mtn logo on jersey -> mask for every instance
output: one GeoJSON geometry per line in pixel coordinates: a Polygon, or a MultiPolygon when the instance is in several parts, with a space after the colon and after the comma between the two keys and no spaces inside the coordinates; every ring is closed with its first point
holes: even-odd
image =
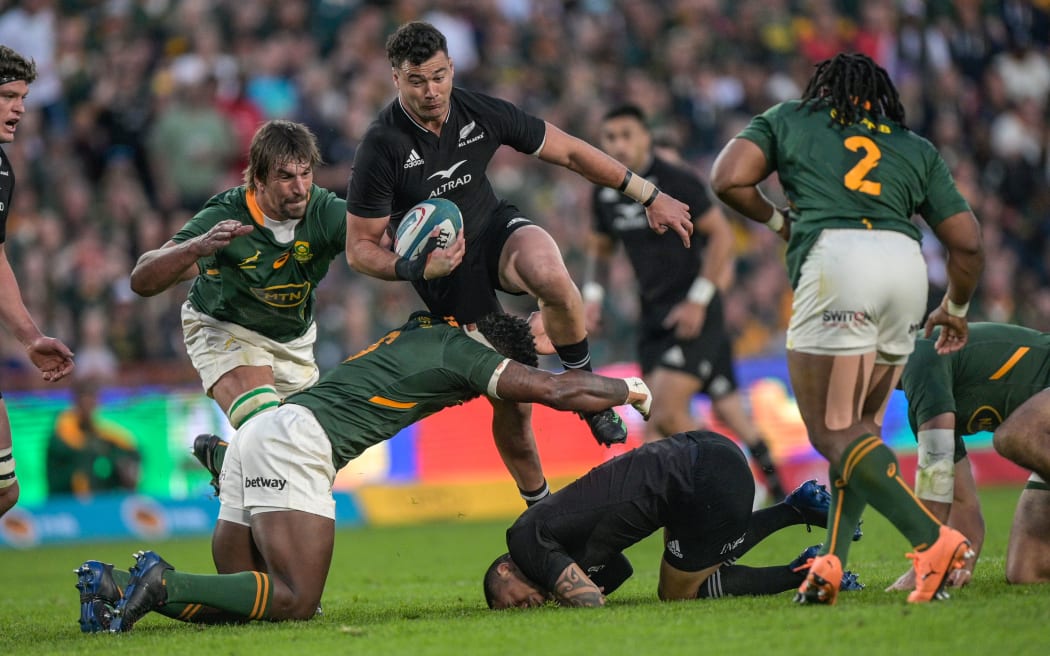
{"type": "Polygon", "coordinates": [[[413,148],[410,153],[403,166],[404,169],[408,169],[416,167],[424,164],[424,161],[413,148]]]}
{"type": "Polygon", "coordinates": [[[822,317],[824,326],[832,327],[837,326],[842,327],[846,327],[854,325],[862,325],[867,323],[872,319],[865,311],[843,310],[824,310],[822,317]]]}
{"type": "Polygon", "coordinates": [[[257,299],[272,307],[281,308],[292,308],[303,304],[308,300],[312,286],[310,282],[279,285],[265,288],[252,288],[251,292],[257,299]]]}

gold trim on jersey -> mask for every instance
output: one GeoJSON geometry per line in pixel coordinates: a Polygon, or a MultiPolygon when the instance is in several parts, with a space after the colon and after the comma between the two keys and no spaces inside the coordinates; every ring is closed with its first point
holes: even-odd
{"type": "Polygon", "coordinates": [[[1004,376],[1027,354],[1031,347],[1019,347],[1007,361],[995,373],[990,376],[989,380],[998,380],[1004,376]]]}
{"type": "Polygon", "coordinates": [[[397,401],[383,397],[378,396],[374,396],[369,399],[369,402],[386,407],[398,409],[409,409],[414,407],[418,404],[415,402],[405,402],[397,401]]]}

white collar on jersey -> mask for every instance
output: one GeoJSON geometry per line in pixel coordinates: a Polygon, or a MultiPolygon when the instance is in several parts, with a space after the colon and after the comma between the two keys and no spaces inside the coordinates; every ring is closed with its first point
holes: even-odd
{"type": "Polygon", "coordinates": [[[491,344],[478,328],[476,323],[471,323],[469,324],[463,325],[463,329],[467,336],[473,339],[483,345],[495,351],[495,347],[491,344]]]}
{"type": "MultiPolygon", "coordinates": [[[[399,107],[408,119],[421,130],[433,134],[432,131],[417,122],[410,112],[405,108],[401,102],[399,94],[397,98],[397,103],[399,107]]],[[[452,102],[450,97],[448,112],[442,122],[442,126],[446,123],[451,115],[451,110],[452,102]]]]}

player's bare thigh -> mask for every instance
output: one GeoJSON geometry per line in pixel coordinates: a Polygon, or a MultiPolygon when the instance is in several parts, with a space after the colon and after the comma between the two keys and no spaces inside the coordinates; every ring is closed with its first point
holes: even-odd
{"type": "Polygon", "coordinates": [[[507,239],[500,254],[499,265],[500,283],[504,290],[513,293],[525,292],[542,301],[553,302],[576,291],[575,298],[582,311],[582,302],[565,266],[561,252],[551,235],[538,225],[528,225],[514,231],[507,239]]]}
{"type": "Polygon", "coordinates": [[[1040,392],[1030,398],[1007,417],[993,433],[993,446],[1002,456],[1040,475],[1046,480],[1050,480],[1050,388],[1040,392]]]}
{"type": "Polygon", "coordinates": [[[268,366],[241,366],[228,371],[221,376],[212,387],[209,393],[218,404],[224,413],[228,413],[231,404],[239,397],[249,391],[263,386],[272,387],[276,385],[273,369],[268,366]]]}
{"type": "Polygon", "coordinates": [[[1050,490],[1036,489],[1024,489],[1021,494],[1014,517],[1009,538],[1006,561],[1006,577],[1008,582],[1016,584],[1050,582],[1050,490]]]}
{"type": "Polygon", "coordinates": [[[838,462],[845,447],[863,431],[878,435],[889,398],[902,367],[876,364],[874,352],[856,355],[831,356],[788,351],[788,363],[791,382],[802,417],[814,447],[831,462],[838,462]]]}

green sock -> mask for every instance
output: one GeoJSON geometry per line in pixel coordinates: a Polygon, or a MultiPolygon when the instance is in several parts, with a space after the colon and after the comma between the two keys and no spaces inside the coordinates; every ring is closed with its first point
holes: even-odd
{"type": "Polygon", "coordinates": [[[862,494],[855,488],[848,489],[842,480],[841,472],[835,465],[829,465],[829,486],[830,500],[828,516],[827,538],[820,554],[834,553],[844,566],[847,560],[855,528],[867,504],[862,494]]]}
{"type": "Polygon", "coordinates": [[[233,574],[211,575],[189,574],[170,569],[163,575],[168,597],[166,605],[159,610],[164,610],[176,603],[184,603],[183,609],[175,618],[190,622],[201,607],[208,606],[251,620],[267,619],[272,602],[272,588],[269,576],[263,572],[250,571],[233,574]]]}
{"type": "Polygon", "coordinates": [[[846,485],[846,489],[856,491],[859,496],[887,518],[909,541],[915,549],[922,550],[933,544],[938,538],[940,524],[919,501],[910,487],[900,476],[899,464],[894,453],[875,435],[865,434],[850,444],[846,449],[838,468],[846,485]]]}

